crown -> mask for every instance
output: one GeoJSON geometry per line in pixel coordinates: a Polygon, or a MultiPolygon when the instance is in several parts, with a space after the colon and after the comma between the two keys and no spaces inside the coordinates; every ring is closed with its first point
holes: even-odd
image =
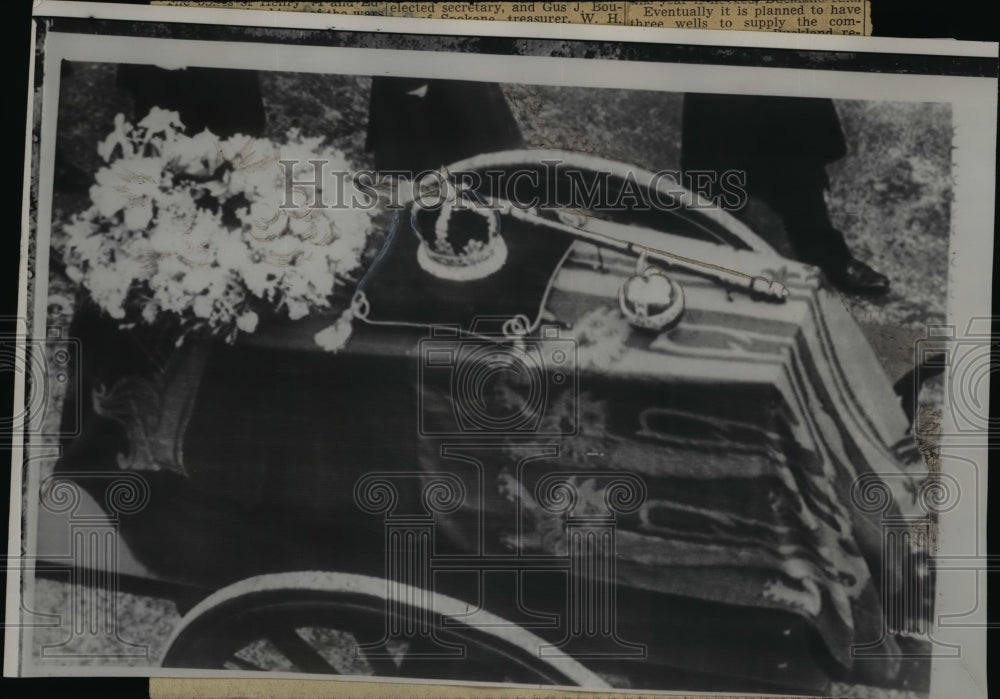
{"type": "Polygon", "coordinates": [[[447,199],[433,208],[415,205],[411,218],[411,225],[420,242],[417,252],[417,260],[422,269],[438,278],[453,281],[469,281],[483,278],[501,269],[507,257],[507,247],[501,235],[501,218],[499,212],[487,204],[479,194],[472,190],[449,186],[447,199]]]}

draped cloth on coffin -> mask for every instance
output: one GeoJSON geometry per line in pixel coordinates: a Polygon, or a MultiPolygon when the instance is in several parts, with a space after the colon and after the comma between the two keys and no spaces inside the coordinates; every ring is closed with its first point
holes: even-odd
{"type": "MultiPolygon", "coordinates": [[[[739,606],[790,611],[806,619],[818,632],[834,658],[846,668],[852,665],[851,646],[876,640],[884,627],[880,577],[900,568],[883,571],[879,516],[852,505],[852,486],[860,475],[876,471],[895,492],[892,512],[915,509],[915,498],[903,485],[917,482],[891,451],[907,429],[899,405],[870,347],[834,296],[793,271],[786,281],[793,291],[787,304],[767,304],[732,295],[708,281],[679,275],[689,302],[683,321],[658,337],[631,328],[618,316],[612,294],[621,278],[573,265],[572,257],[555,281],[548,306],[555,316],[583,329],[596,318],[604,322],[611,347],[590,346],[578,332],[581,374],[579,399],[566,392],[552,396],[536,443],[549,443],[559,454],[525,461],[523,440],[507,439],[507,460],[484,461],[484,502],[473,500],[449,530],[460,540],[475,528],[476,508],[485,511],[486,540],[522,553],[565,553],[563,518],[540,507],[535,487],[546,473],[569,471],[582,498],[577,510],[601,512],[600,478],[589,480],[585,471],[627,470],[643,477],[649,496],[637,514],[617,518],[618,580],[652,591],[739,606]],[[575,414],[580,430],[572,437],[545,439],[575,414]]],[[[425,405],[446,420],[453,410],[447,387],[423,385],[425,405]]],[[[439,442],[426,439],[421,444],[421,464],[439,471],[443,464],[439,442]]],[[[519,387],[512,383],[498,392],[516,396],[519,387]]]]}

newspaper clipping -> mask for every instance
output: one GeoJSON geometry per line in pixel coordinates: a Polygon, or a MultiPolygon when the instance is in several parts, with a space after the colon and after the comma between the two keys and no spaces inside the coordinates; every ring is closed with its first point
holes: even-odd
{"type": "MultiPolygon", "coordinates": [[[[869,0],[758,0],[715,2],[699,0],[641,0],[625,2],[307,2],[265,0],[260,2],[240,1],[198,3],[202,5],[222,8],[317,12],[379,16],[469,20],[588,24],[615,26],[637,26],[667,28],[791,32],[848,35],[869,35],[871,31],[869,0]]],[[[154,0],[153,4],[189,6],[184,0],[154,0]]]]}

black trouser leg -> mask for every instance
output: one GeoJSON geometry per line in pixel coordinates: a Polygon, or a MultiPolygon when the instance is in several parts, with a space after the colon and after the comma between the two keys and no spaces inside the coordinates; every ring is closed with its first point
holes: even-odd
{"type": "Polygon", "coordinates": [[[797,258],[804,262],[815,265],[826,271],[835,273],[843,269],[851,259],[851,254],[841,232],[832,225],[823,194],[827,184],[825,172],[814,167],[806,168],[790,163],[783,167],[775,167],[773,171],[747,173],[748,193],[765,201],[781,216],[790,242],[797,258]]]}

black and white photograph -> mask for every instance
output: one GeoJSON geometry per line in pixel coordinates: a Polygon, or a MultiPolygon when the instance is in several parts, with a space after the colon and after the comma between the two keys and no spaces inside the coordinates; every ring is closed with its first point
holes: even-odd
{"type": "Polygon", "coordinates": [[[985,696],[985,539],[998,61],[995,43],[464,22],[43,2],[35,10],[18,316],[5,319],[0,344],[18,382],[8,432],[14,444],[4,675],[324,678],[665,692],[871,697],[985,696]]]}

